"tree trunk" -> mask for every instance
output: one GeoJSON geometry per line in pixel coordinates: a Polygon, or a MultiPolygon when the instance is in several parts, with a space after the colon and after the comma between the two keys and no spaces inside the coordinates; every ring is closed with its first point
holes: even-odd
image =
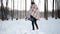
{"type": "Polygon", "coordinates": [[[34,2],[34,0],[31,0],[31,2],[34,2]]]}
{"type": "Polygon", "coordinates": [[[18,20],[18,0],[17,1],[17,16],[16,20],[18,20]]]}
{"type": "Polygon", "coordinates": [[[26,2],[28,1],[25,0],[25,16],[28,16],[26,15],[27,7],[27,3],[26,2]]]}
{"type": "Polygon", "coordinates": [[[53,1],[53,5],[52,14],[52,19],[54,16],[54,0],[53,1]]]}
{"type": "Polygon", "coordinates": [[[12,2],[13,4],[13,10],[11,9],[11,18],[13,21],[14,15],[14,0],[13,1],[11,0],[11,7],[12,9],[12,2]]]}
{"type": "Polygon", "coordinates": [[[4,11],[3,0],[1,0],[1,19],[4,20],[4,11]]]}
{"type": "Polygon", "coordinates": [[[47,21],[48,19],[48,0],[45,0],[44,5],[45,6],[44,9],[45,7],[44,12],[44,16],[46,19],[47,21]]]}
{"type": "Polygon", "coordinates": [[[6,11],[5,9],[6,15],[6,19],[8,20],[9,9],[8,8],[8,0],[6,0],[6,11]]]}

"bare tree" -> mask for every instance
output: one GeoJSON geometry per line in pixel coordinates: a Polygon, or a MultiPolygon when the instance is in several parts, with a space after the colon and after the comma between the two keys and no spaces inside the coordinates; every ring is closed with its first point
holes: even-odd
{"type": "Polygon", "coordinates": [[[60,0],[55,0],[55,9],[56,7],[55,12],[55,19],[60,18],[60,0]]]}
{"type": "Polygon", "coordinates": [[[55,0],[55,19],[60,18],[60,0],[55,0]]]}
{"type": "Polygon", "coordinates": [[[31,3],[33,1],[34,3],[34,0],[31,0],[31,3]]]}
{"type": "Polygon", "coordinates": [[[8,0],[6,0],[6,7],[5,12],[7,20],[8,20],[8,17],[7,19],[9,11],[8,6],[8,0]]]}
{"type": "Polygon", "coordinates": [[[4,20],[4,11],[3,0],[1,0],[1,19],[4,20]]]}
{"type": "Polygon", "coordinates": [[[52,19],[54,16],[54,0],[53,1],[53,5],[52,14],[52,19]]]}
{"type": "Polygon", "coordinates": [[[1,0],[1,16],[2,14],[1,18],[2,20],[6,20],[7,18],[7,14],[8,12],[7,13],[8,9],[7,8],[8,4],[8,0],[6,0],[6,7],[4,9],[3,0],[1,0]]]}
{"type": "Polygon", "coordinates": [[[16,20],[18,20],[18,0],[17,1],[17,16],[16,20]]]}
{"type": "Polygon", "coordinates": [[[25,15],[26,17],[27,6],[27,0],[25,0],[25,15]]]}
{"type": "Polygon", "coordinates": [[[14,16],[14,0],[13,1],[11,0],[11,7],[12,9],[12,4],[13,2],[13,12],[12,10],[11,8],[11,17],[12,21],[13,20],[14,16]]]}
{"type": "Polygon", "coordinates": [[[48,0],[44,0],[44,16],[46,19],[47,21],[48,19],[48,0]]]}

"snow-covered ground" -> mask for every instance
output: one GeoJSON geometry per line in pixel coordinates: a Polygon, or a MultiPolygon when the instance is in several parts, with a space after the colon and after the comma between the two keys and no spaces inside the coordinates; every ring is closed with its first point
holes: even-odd
{"type": "Polygon", "coordinates": [[[48,20],[46,20],[43,18],[42,18],[39,20],[37,22],[39,28],[38,31],[35,27],[36,30],[32,30],[32,28],[31,21],[23,19],[19,19],[19,20],[14,19],[13,22],[10,18],[7,22],[7,20],[3,21],[0,20],[0,34],[60,34],[60,19],[57,19],[49,17],[48,20]]]}

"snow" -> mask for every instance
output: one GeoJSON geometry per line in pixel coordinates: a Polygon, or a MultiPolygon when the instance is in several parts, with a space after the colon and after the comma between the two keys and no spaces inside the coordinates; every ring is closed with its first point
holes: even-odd
{"type": "Polygon", "coordinates": [[[60,34],[60,19],[57,19],[49,17],[48,20],[43,19],[45,18],[39,18],[41,19],[37,21],[37,22],[39,29],[37,30],[35,26],[35,30],[32,30],[32,28],[31,21],[23,19],[18,19],[20,20],[13,19],[13,22],[10,18],[7,22],[7,20],[3,21],[0,20],[0,34],[60,34]]]}

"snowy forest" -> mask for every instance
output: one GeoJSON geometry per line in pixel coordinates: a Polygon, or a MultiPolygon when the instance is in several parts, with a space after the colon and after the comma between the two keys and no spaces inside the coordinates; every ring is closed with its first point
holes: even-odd
{"type": "Polygon", "coordinates": [[[0,34],[60,34],[60,26],[59,28],[60,24],[60,0],[0,0],[0,34]],[[31,21],[29,20],[24,19],[27,17],[25,16],[29,16],[30,11],[29,11],[31,6],[31,2],[34,1],[38,8],[40,16],[40,18],[41,19],[37,20],[37,22],[39,29],[38,30],[36,29],[37,30],[32,30],[31,21]]]}
{"type": "MultiPolygon", "coordinates": [[[[31,5],[30,3],[31,3],[31,0],[0,0],[0,19],[4,20],[10,18],[11,17],[13,19],[13,18],[19,18],[20,19],[20,18],[24,18],[26,15],[28,15],[28,11],[29,11],[31,5]],[[2,14],[2,13],[4,13],[2,14]],[[2,18],[3,17],[3,19],[2,18]],[[30,1],[30,2],[29,1],[30,1]],[[29,2],[29,3],[28,3],[29,2]]],[[[39,9],[41,16],[45,17],[47,20],[48,16],[55,17],[57,19],[57,18],[60,18],[60,15],[59,14],[60,14],[59,8],[60,8],[60,3],[59,3],[59,0],[45,0],[45,1],[44,0],[35,0],[35,2],[39,8],[39,9]],[[46,5],[46,4],[48,4],[46,5]],[[46,7],[46,6],[48,6],[46,7]],[[41,13],[42,13],[42,14],[41,13]]]]}

